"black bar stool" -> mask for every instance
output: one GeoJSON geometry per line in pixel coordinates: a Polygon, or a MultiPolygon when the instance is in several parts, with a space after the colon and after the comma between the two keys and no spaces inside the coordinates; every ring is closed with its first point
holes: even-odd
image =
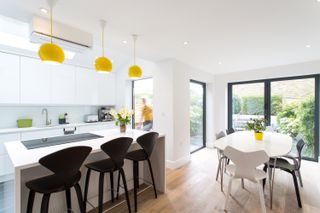
{"type": "Polygon", "coordinates": [[[81,177],[81,174],[79,170],[81,166],[87,157],[90,153],[92,149],[91,147],[83,146],[78,146],[61,150],[54,153],[48,155],[40,159],[39,163],[54,173],[55,174],[28,181],[25,185],[30,189],[27,207],[27,213],[32,213],[33,205],[34,200],[36,192],[43,194],[41,206],[41,213],[45,213],[48,212],[49,206],[49,201],[51,193],[54,193],[64,191],[66,192],[67,210],[68,213],[72,213],[71,204],[71,194],[70,190],[73,186],[75,189],[77,194],[79,205],[81,213],[85,212],[83,204],[82,195],[81,189],[79,183],[78,183],[81,177]]]}
{"type": "Polygon", "coordinates": [[[84,198],[84,207],[86,210],[86,206],[88,191],[89,183],[91,171],[92,170],[96,171],[100,173],[99,180],[99,195],[98,193],[99,200],[98,213],[102,213],[103,209],[103,199],[104,177],[105,172],[110,174],[111,190],[112,202],[113,200],[113,172],[119,171],[119,178],[121,174],[125,190],[127,204],[129,212],[131,212],[128,192],[125,175],[123,168],[124,163],[124,159],[131,144],[134,139],[127,137],[120,137],[105,143],[101,145],[101,150],[103,150],[110,158],[102,160],[87,164],[86,166],[88,169],[86,177],[85,185],[84,198]]]}
{"type": "MultiPolygon", "coordinates": [[[[130,152],[126,155],[126,159],[132,160],[133,162],[133,168],[134,190],[134,195],[135,211],[137,211],[137,190],[139,187],[139,161],[147,161],[149,166],[149,170],[151,174],[152,181],[155,197],[156,199],[157,197],[157,193],[155,184],[154,179],[152,167],[150,160],[151,155],[155,145],[158,138],[159,134],[155,132],[149,132],[137,138],[137,143],[143,148],[130,152]]],[[[119,188],[120,176],[118,176],[117,197],[118,199],[119,193],[119,188]]]]}

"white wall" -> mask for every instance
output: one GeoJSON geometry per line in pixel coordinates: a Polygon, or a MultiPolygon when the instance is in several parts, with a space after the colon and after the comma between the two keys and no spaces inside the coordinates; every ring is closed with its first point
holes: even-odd
{"type": "Polygon", "coordinates": [[[214,102],[215,100],[214,109],[214,132],[218,132],[227,128],[227,84],[231,82],[248,81],[252,80],[276,78],[293,76],[297,76],[315,74],[320,74],[320,61],[314,61],[310,62],[296,64],[286,65],[261,69],[246,71],[231,73],[220,75],[216,75],[214,81],[214,102]]]}
{"type": "MultiPolygon", "coordinates": [[[[213,85],[213,75],[194,68],[176,60],[170,59],[154,63],[143,60],[138,60],[137,63],[143,69],[143,78],[149,77],[153,77],[154,87],[153,109],[154,117],[154,131],[163,132],[166,136],[166,157],[167,167],[172,168],[176,168],[184,164],[190,160],[190,126],[189,117],[190,95],[189,85],[190,79],[205,82],[207,83],[207,141],[212,141],[213,117],[213,85]]],[[[131,95],[129,98],[127,94],[131,94],[131,83],[127,76],[127,71],[129,64],[124,67],[117,77],[117,84],[119,88],[117,92],[118,98],[116,104],[119,106],[124,106],[131,107],[131,95]]]]}

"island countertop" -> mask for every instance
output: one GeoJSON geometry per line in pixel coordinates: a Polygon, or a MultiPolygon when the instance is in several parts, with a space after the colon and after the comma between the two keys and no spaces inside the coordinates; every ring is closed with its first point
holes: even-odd
{"type": "MultiPolygon", "coordinates": [[[[126,133],[120,133],[118,129],[112,129],[108,130],[103,130],[91,132],[91,133],[102,136],[104,137],[100,138],[89,140],[75,142],[57,145],[39,148],[33,149],[28,149],[19,141],[12,141],[5,144],[6,149],[8,154],[15,169],[23,169],[27,168],[32,167],[39,164],[39,159],[49,154],[57,151],[63,149],[76,146],[88,146],[92,147],[92,153],[99,151],[101,151],[100,148],[101,145],[106,142],[119,137],[129,137],[133,138],[133,143],[136,143],[136,138],[146,133],[145,131],[137,130],[127,130],[126,133]]],[[[161,137],[165,135],[161,134],[158,136],[161,137]]]]}

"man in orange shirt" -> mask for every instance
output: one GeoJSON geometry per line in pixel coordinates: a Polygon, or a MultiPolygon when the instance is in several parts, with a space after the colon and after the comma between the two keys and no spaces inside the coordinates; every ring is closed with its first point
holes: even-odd
{"type": "Polygon", "coordinates": [[[147,101],[146,98],[142,98],[142,103],[143,105],[141,109],[141,116],[139,124],[143,124],[143,130],[146,131],[150,131],[152,129],[153,125],[153,120],[152,107],[149,105],[147,105],[147,101]]]}

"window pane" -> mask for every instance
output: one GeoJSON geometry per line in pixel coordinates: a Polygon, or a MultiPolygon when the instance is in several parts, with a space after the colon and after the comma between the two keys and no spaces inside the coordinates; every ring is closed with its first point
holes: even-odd
{"type": "Polygon", "coordinates": [[[232,102],[232,122],[234,130],[244,130],[246,122],[250,120],[250,118],[264,117],[264,83],[250,83],[246,84],[238,84],[232,86],[232,95],[233,93],[232,102]]]}
{"type": "MultiPolygon", "coordinates": [[[[307,157],[314,158],[314,137],[315,95],[315,78],[308,78],[306,79],[289,80],[281,81],[276,81],[271,83],[271,124],[273,128],[282,133],[288,134],[293,137],[295,137],[299,134],[303,136],[305,143],[305,147],[303,151],[303,156],[307,157]]],[[[295,149],[295,144],[293,146],[295,149]]]]}

